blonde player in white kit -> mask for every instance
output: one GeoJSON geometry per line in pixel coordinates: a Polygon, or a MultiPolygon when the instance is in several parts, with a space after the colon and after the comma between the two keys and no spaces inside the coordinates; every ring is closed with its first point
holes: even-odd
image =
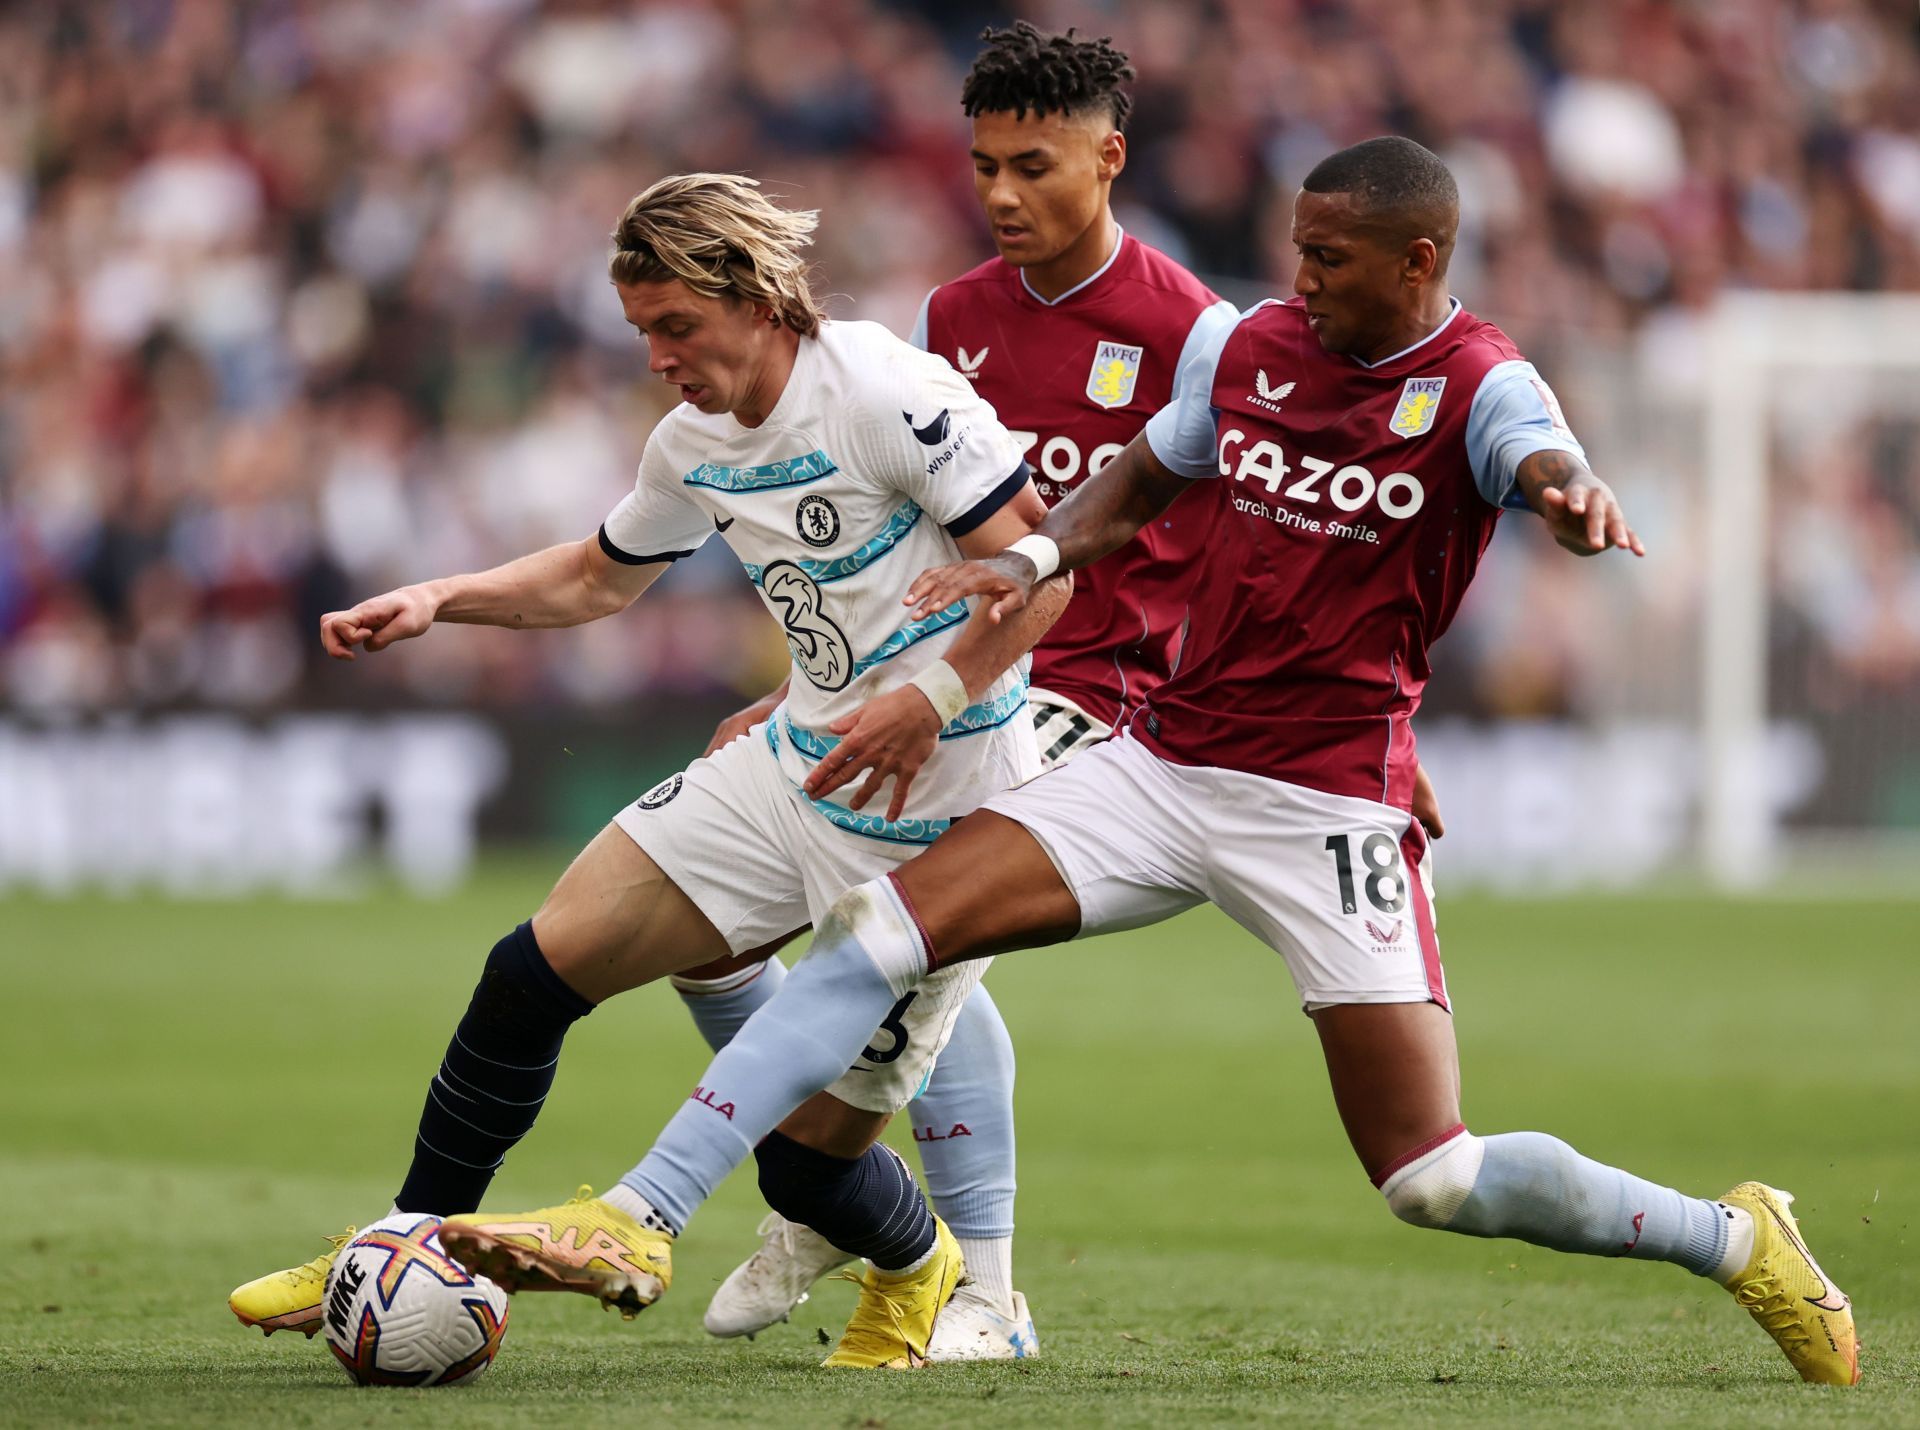
{"type": "MultiPolygon", "coordinates": [[[[449,620],[520,628],[572,625],[623,610],[675,561],[717,533],[733,548],[784,631],[793,657],[789,697],[771,719],[638,798],[577,858],[537,913],[496,945],[430,1090],[398,1209],[448,1216],[473,1211],[501,1161],[538,1115],[567,1027],[608,996],[730,953],[751,950],[815,920],[844,889],[890,871],[988,798],[1040,770],[1026,699],[1026,652],[1065,607],[1067,581],[1014,622],[974,620],[965,602],[909,622],[898,593],[920,569],[1001,550],[1045,516],[1016,442],[950,366],[869,323],[825,323],[807,287],[803,254],[816,217],[778,208],[743,177],[699,174],[663,179],[631,202],[615,232],[610,271],[626,317],[650,345],[649,367],[683,395],[647,442],[635,487],[589,541],[533,554],[491,571],[402,588],[322,619],[327,653],[348,661],[449,620]]],[[[882,1365],[904,1307],[927,1327],[964,1272],[960,1253],[895,1154],[875,1141],[886,1120],[920,1091],[983,962],[932,979],[891,1011],[849,1073],[760,1144],[761,1188],[774,1208],[870,1261],[859,1306],[829,1364],[882,1365]]],[[[633,1193],[621,1188],[497,1224],[471,1219],[446,1229],[449,1248],[482,1262],[507,1289],[590,1289],[630,1313],[653,1300],[671,1276],[665,1256],[646,1251],[633,1193]]],[[[242,1285],[229,1300],[241,1320],[270,1330],[315,1328],[328,1257],[242,1285]]]]}

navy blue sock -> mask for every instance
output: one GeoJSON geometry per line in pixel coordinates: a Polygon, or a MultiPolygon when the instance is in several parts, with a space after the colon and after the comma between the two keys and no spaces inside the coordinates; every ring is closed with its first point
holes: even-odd
{"type": "Polygon", "coordinates": [[[811,1228],[843,1251],[865,1257],[881,1269],[898,1270],[914,1265],[932,1251],[936,1236],[933,1218],[905,1162],[885,1144],[875,1144],[861,1158],[850,1160],[831,1156],[801,1144],[775,1130],[755,1148],[760,1188],[769,1205],[788,1219],[811,1228]]]}
{"type": "Polygon", "coordinates": [[[475,1210],[507,1152],[531,1129],[551,1085],[562,1041],[568,1028],[595,1006],[568,987],[541,952],[529,921],[501,939],[490,952],[474,994],[430,1086],[420,1120],[412,1163],[395,1203],[401,1210],[447,1216],[475,1210]]]}

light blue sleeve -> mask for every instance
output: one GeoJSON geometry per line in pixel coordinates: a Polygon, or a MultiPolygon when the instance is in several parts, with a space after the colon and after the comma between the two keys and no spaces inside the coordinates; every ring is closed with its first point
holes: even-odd
{"type": "Polygon", "coordinates": [[[1187,364],[1217,338],[1223,338],[1225,332],[1238,323],[1241,314],[1231,303],[1223,299],[1207,307],[1196,317],[1183,346],[1176,369],[1176,374],[1184,370],[1187,364]]]}
{"type": "Polygon", "coordinates": [[[1218,364],[1227,340],[1245,314],[1231,315],[1230,305],[1222,304],[1229,312],[1210,319],[1217,309],[1210,308],[1190,333],[1170,402],[1149,419],[1144,430],[1148,443],[1156,458],[1171,470],[1192,480],[1217,476],[1215,414],[1211,404],[1211,393],[1218,364]],[[1201,333],[1201,322],[1210,322],[1213,330],[1202,337],[1195,351],[1195,337],[1201,333]]]}
{"type": "Polygon", "coordinates": [[[928,351],[929,315],[931,300],[937,288],[927,294],[920,307],[908,339],[913,346],[923,351],[928,351]]]}
{"type": "Polygon", "coordinates": [[[1518,467],[1527,456],[1542,450],[1565,451],[1585,461],[1585,451],[1570,429],[1551,390],[1529,361],[1512,360],[1495,365],[1484,377],[1474,397],[1465,434],[1471,468],[1478,490],[1491,505],[1524,510],[1528,505],[1514,483],[1518,467]]]}

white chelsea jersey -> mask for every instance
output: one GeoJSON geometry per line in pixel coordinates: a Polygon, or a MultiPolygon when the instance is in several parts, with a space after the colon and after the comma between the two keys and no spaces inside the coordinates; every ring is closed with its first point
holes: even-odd
{"type": "MultiPolygon", "coordinates": [[[[645,446],[634,490],[609,515],[600,532],[601,547],[616,560],[639,565],[688,555],[716,531],[727,541],[786,634],[793,661],[790,694],[763,734],[796,787],[837,743],[828,726],[941,658],[971,615],[965,601],[911,622],[901,597],[921,570],[961,559],[955,541],[997,512],[1028,480],[1020,448],[988,406],[942,358],[924,353],[871,322],[827,322],[816,339],[801,340],[792,372],[774,408],[757,428],[682,404],[660,422],[645,446]]],[[[1039,773],[1027,706],[1025,657],[943,730],[937,750],[916,776],[902,821],[884,819],[887,788],[858,813],[845,807],[862,779],[813,804],[825,819],[850,833],[902,843],[926,843],[989,796],[1039,773]]]]}

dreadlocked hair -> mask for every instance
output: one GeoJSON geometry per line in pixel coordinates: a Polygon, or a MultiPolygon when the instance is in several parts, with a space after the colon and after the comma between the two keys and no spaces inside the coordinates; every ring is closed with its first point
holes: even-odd
{"type": "Polygon", "coordinates": [[[1022,119],[1030,108],[1038,117],[1054,111],[1069,114],[1107,108],[1116,129],[1123,129],[1132,107],[1131,97],[1122,86],[1136,75],[1125,52],[1114,47],[1109,38],[1079,39],[1072,27],[1063,34],[1047,34],[1023,19],[1006,30],[985,29],[981,37],[986,44],[968,72],[962,90],[963,112],[970,118],[984,112],[1012,111],[1022,119]]]}

